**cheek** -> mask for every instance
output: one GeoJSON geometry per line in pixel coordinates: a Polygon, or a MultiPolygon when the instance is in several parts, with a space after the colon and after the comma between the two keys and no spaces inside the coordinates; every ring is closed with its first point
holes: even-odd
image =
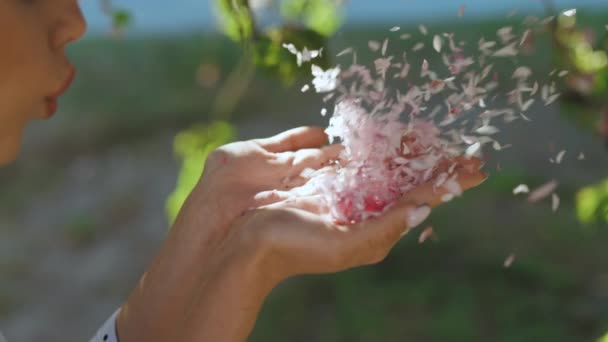
{"type": "Polygon", "coordinates": [[[38,110],[49,90],[49,79],[53,79],[51,75],[51,59],[45,31],[40,23],[35,23],[24,20],[20,22],[15,20],[17,18],[2,18],[13,22],[10,29],[2,30],[8,23],[0,24],[0,120],[10,119],[12,121],[18,121],[28,117],[33,117],[39,114],[31,111],[38,110]]]}
{"type": "Polygon", "coordinates": [[[19,78],[10,74],[0,79],[0,165],[5,164],[11,161],[15,158],[20,146],[24,130],[28,122],[40,115],[43,104],[42,100],[38,97],[33,95],[32,89],[24,82],[19,78]]]}
{"type": "MultiPolygon", "coordinates": [[[[33,62],[31,57],[22,57],[20,61],[14,54],[7,52],[11,49],[6,49],[0,55],[0,99],[0,139],[2,144],[0,153],[5,157],[0,156],[0,159],[6,160],[17,151],[23,131],[28,122],[33,119],[39,117],[43,109],[44,99],[40,90],[41,79],[36,76],[39,69],[36,62],[33,62]]],[[[20,46],[20,51],[28,50],[20,46]]],[[[15,47],[16,43],[12,45],[11,50],[15,47]]]]}

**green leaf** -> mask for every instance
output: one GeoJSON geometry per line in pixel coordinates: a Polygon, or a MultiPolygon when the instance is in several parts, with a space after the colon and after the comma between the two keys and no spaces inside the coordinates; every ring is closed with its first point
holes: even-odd
{"type": "Polygon", "coordinates": [[[219,121],[208,125],[196,125],[184,131],[178,133],[174,141],[174,150],[176,154],[181,161],[181,169],[178,176],[176,188],[172,194],[168,197],[166,204],[166,212],[170,225],[174,222],[184,202],[191,192],[201,176],[204,169],[205,162],[209,154],[218,147],[228,143],[234,139],[235,135],[235,129],[228,123],[219,121]]]}
{"type": "Polygon", "coordinates": [[[286,0],[282,2],[281,13],[284,17],[290,20],[300,22],[310,29],[323,36],[328,37],[335,33],[342,24],[343,20],[342,13],[342,7],[341,2],[333,0],[286,0]]]}
{"type": "Polygon", "coordinates": [[[327,37],[335,33],[342,24],[341,9],[339,4],[335,1],[319,0],[313,0],[309,6],[305,20],[306,25],[318,33],[327,37]]]}
{"type": "Polygon", "coordinates": [[[253,16],[247,0],[216,0],[216,13],[221,30],[230,38],[235,41],[240,42],[252,38],[255,30],[253,16]]]}
{"type": "Polygon", "coordinates": [[[113,11],[112,15],[113,27],[116,29],[123,29],[130,25],[132,21],[132,16],[130,12],[126,10],[120,9],[118,9],[113,11]]]}
{"type": "Polygon", "coordinates": [[[608,342],[608,333],[602,337],[601,338],[596,341],[598,342],[608,342]]]}
{"type": "Polygon", "coordinates": [[[255,45],[255,59],[256,67],[269,76],[277,79],[286,85],[290,85],[300,77],[310,76],[310,64],[313,63],[324,68],[329,67],[330,63],[329,56],[325,53],[309,62],[305,62],[300,66],[297,65],[297,58],[281,45],[285,43],[293,44],[300,51],[306,47],[310,50],[317,50],[322,49],[327,50],[327,38],[310,29],[295,27],[282,27],[284,28],[271,30],[257,41],[255,45]]]}
{"type": "Polygon", "coordinates": [[[576,200],[577,212],[578,217],[581,222],[587,224],[591,224],[599,222],[608,222],[608,179],[599,184],[581,189],[577,194],[576,200]]]}

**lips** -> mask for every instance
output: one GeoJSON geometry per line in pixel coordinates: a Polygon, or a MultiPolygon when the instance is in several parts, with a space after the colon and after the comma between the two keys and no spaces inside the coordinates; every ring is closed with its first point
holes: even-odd
{"type": "Polygon", "coordinates": [[[50,118],[57,112],[58,106],[58,98],[66,92],[69,88],[73,81],[75,77],[76,72],[75,68],[71,67],[67,77],[63,84],[54,93],[47,97],[45,99],[47,109],[46,114],[46,118],[50,118]]]}

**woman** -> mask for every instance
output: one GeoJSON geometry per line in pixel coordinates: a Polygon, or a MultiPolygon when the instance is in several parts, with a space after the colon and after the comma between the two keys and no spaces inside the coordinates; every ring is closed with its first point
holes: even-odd
{"type": "MultiPolygon", "coordinates": [[[[250,333],[264,299],[275,286],[287,278],[295,275],[334,272],[381,261],[405,232],[422,222],[430,213],[431,207],[440,203],[441,193],[433,190],[431,185],[423,186],[410,193],[382,216],[356,225],[337,225],[322,218],[323,209],[314,197],[288,201],[283,188],[302,185],[306,180],[299,176],[304,168],[318,168],[338,155],[339,146],[326,146],[327,140],[321,128],[305,127],[288,131],[273,137],[229,144],[218,149],[209,157],[202,177],[183,207],[162,248],[125,303],[100,330],[93,341],[244,341],[250,333]]],[[[0,4],[0,158],[0,165],[9,163],[17,156],[24,127],[33,119],[49,119],[56,112],[58,98],[68,87],[75,72],[64,52],[65,46],[83,36],[85,25],[77,0],[2,0],[0,4]]],[[[477,160],[465,162],[459,170],[459,182],[464,190],[478,185],[485,177],[477,160]]]]}

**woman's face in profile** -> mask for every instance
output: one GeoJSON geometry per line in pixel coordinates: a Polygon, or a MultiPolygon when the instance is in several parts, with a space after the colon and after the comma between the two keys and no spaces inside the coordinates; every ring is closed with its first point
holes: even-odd
{"type": "Polygon", "coordinates": [[[86,27],[77,0],[0,0],[0,165],[10,162],[15,158],[18,152],[24,128],[30,120],[49,118],[56,110],[57,98],[65,90],[74,74],[74,70],[64,51],[67,44],[79,38],[84,34],[86,27]]]}

